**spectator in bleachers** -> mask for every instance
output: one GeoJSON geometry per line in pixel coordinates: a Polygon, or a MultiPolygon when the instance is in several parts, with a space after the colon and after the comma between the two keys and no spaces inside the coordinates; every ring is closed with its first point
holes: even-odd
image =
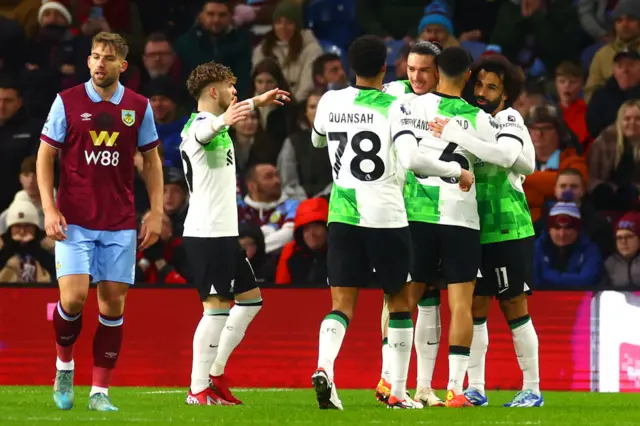
{"type": "Polygon", "coordinates": [[[512,106],[520,113],[522,117],[526,117],[529,111],[534,107],[538,107],[544,105],[547,101],[545,92],[537,83],[526,83],[522,91],[512,106]]]}
{"type": "Polygon", "coordinates": [[[247,222],[239,225],[239,242],[241,246],[245,251],[258,282],[262,282],[273,283],[276,270],[276,266],[272,257],[267,255],[264,236],[258,224],[251,222],[247,222]]]}
{"type": "Polygon", "coordinates": [[[164,168],[164,187],[163,202],[164,212],[171,220],[173,235],[181,236],[183,232],[184,224],[188,207],[188,188],[181,168],[164,168]]]}
{"type": "Polygon", "coordinates": [[[259,123],[258,115],[256,111],[251,111],[248,118],[239,122],[229,129],[229,133],[233,142],[234,147],[237,172],[243,176],[251,165],[261,163],[267,163],[275,165],[278,157],[279,147],[271,141],[268,135],[260,128],[259,123]]]}
{"type": "Polygon", "coordinates": [[[53,253],[45,247],[48,239],[44,231],[38,227],[39,219],[37,209],[31,202],[19,200],[11,204],[7,217],[8,230],[0,236],[0,282],[33,282],[44,283],[51,282],[55,271],[53,253]]]}
{"type": "Polygon", "coordinates": [[[599,282],[603,266],[601,255],[597,247],[582,230],[582,223],[579,208],[573,203],[559,202],[551,209],[546,230],[535,244],[534,273],[534,287],[539,288],[591,288],[599,282]]]}
{"type": "Polygon", "coordinates": [[[20,25],[27,37],[33,36],[38,30],[38,11],[44,0],[13,0],[11,1],[4,1],[0,2],[0,15],[6,18],[14,20],[20,25]]]}
{"type": "Polygon", "coordinates": [[[273,19],[273,29],[265,35],[264,40],[253,50],[253,61],[254,67],[265,58],[273,58],[277,60],[288,83],[291,88],[291,93],[296,100],[305,99],[314,87],[312,66],[315,59],[323,53],[322,49],[311,30],[303,29],[304,24],[301,6],[290,0],[282,0],[274,10],[273,19]]]}
{"type": "Polygon", "coordinates": [[[187,32],[194,22],[194,18],[200,12],[202,5],[202,1],[164,0],[159,5],[158,0],[135,0],[138,6],[138,10],[143,29],[145,34],[162,33],[167,35],[171,41],[187,32]]]}
{"type": "Polygon", "coordinates": [[[164,166],[182,168],[182,162],[179,147],[182,141],[181,137],[181,133],[189,117],[178,115],[178,104],[179,100],[178,89],[169,76],[163,76],[154,78],[149,84],[147,95],[150,99],[150,103],[153,111],[156,128],[164,149],[164,166]]]}
{"type": "Polygon", "coordinates": [[[42,127],[42,123],[34,119],[30,118],[24,106],[19,88],[15,82],[9,79],[0,79],[0,179],[3,189],[0,193],[0,211],[5,210],[12,201],[15,195],[21,188],[19,177],[22,161],[27,157],[37,151],[42,127]]]}
{"type": "Polygon", "coordinates": [[[181,87],[185,86],[182,76],[182,72],[180,64],[167,36],[162,33],[152,33],[147,39],[144,48],[143,58],[144,70],[141,75],[141,83],[142,93],[148,96],[148,88],[151,80],[160,77],[168,77],[177,87],[181,87]]]}
{"type": "Polygon", "coordinates": [[[521,66],[525,71],[533,65],[537,57],[545,64],[547,69],[553,71],[564,60],[575,60],[579,59],[580,37],[580,26],[577,11],[571,0],[511,0],[504,3],[499,11],[495,28],[491,37],[491,43],[501,46],[503,54],[513,62],[521,66]]]}
{"type": "Polygon", "coordinates": [[[586,121],[590,134],[597,136],[609,126],[615,122],[617,113],[623,103],[628,100],[635,99],[640,99],[640,53],[634,50],[623,50],[614,57],[613,75],[606,82],[604,86],[597,89],[593,95],[587,109],[586,121]]]}
{"type": "Polygon", "coordinates": [[[86,65],[87,53],[78,51],[74,35],[71,29],[72,18],[68,9],[60,1],[48,1],[43,3],[38,12],[39,30],[27,41],[25,79],[29,83],[25,88],[25,102],[31,115],[44,118],[57,93],[78,83],[75,72],[76,66],[82,56],[86,65]]]}
{"type": "Polygon", "coordinates": [[[244,28],[234,28],[232,24],[232,18],[229,5],[227,0],[205,0],[197,19],[197,23],[186,33],[177,39],[174,45],[174,49],[182,64],[183,77],[187,75],[200,64],[212,61],[222,63],[230,67],[237,78],[236,87],[239,99],[243,99],[249,96],[250,92],[249,77],[251,73],[251,41],[249,31],[244,28]]]}
{"type": "Polygon", "coordinates": [[[584,80],[581,68],[576,62],[564,61],[556,68],[555,75],[555,83],[558,99],[558,103],[562,111],[564,120],[569,129],[574,133],[586,151],[593,140],[590,135],[586,125],[585,115],[587,111],[587,104],[580,98],[584,83],[584,80]]]}
{"type": "Polygon", "coordinates": [[[409,53],[410,53],[411,45],[407,44],[404,44],[398,53],[398,57],[396,59],[394,64],[394,68],[395,76],[397,80],[408,80],[407,71],[407,64],[409,53]]]}
{"type": "Polygon", "coordinates": [[[605,271],[602,282],[603,289],[617,289],[629,287],[640,287],[640,256],[637,255],[640,251],[640,214],[636,212],[631,212],[624,215],[617,223],[615,236],[617,249],[615,253],[608,257],[605,261],[605,271]]]}
{"type": "MultiPolygon", "coordinates": [[[[613,72],[614,58],[618,53],[626,49],[640,51],[640,3],[636,0],[620,0],[613,12],[612,16],[615,21],[614,28],[615,38],[606,45],[599,49],[592,60],[590,67],[584,95],[585,100],[588,104],[596,89],[604,85],[611,76],[613,72]]],[[[591,133],[595,137],[598,135],[591,133]]]]}
{"type": "Polygon", "coordinates": [[[610,29],[611,23],[608,15],[612,12],[612,8],[618,1],[602,0],[580,0],[577,4],[580,22],[583,30],[592,37],[595,42],[610,43],[612,36],[610,29]]]}
{"type": "Polygon", "coordinates": [[[587,170],[584,157],[578,155],[577,149],[579,145],[572,134],[566,127],[557,109],[551,104],[532,108],[525,118],[535,148],[536,158],[536,168],[533,174],[527,177],[524,183],[525,193],[534,223],[540,216],[542,207],[545,200],[554,196],[554,190],[558,171],[568,168],[578,169],[587,180],[587,170]]]}
{"type": "MultiPolygon", "coordinates": [[[[90,40],[91,37],[101,31],[116,32],[125,38],[129,47],[130,56],[136,60],[142,56],[144,39],[142,24],[140,20],[140,16],[136,2],[125,0],[75,0],[75,11],[74,15],[81,28],[82,33],[90,40]]],[[[159,3],[157,7],[163,7],[159,3]]]]}
{"type": "Polygon", "coordinates": [[[456,0],[452,2],[453,12],[452,14],[459,41],[478,41],[486,43],[490,41],[491,32],[495,26],[499,10],[505,0],[456,0]]]}
{"type": "Polygon", "coordinates": [[[340,58],[337,54],[328,52],[330,53],[325,53],[316,58],[313,63],[313,78],[316,90],[333,90],[345,88],[348,84],[347,77],[340,58]]]}
{"type": "MultiPolygon", "coordinates": [[[[280,149],[285,139],[290,133],[296,129],[295,116],[296,107],[293,101],[282,106],[276,107],[272,105],[264,106],[258,109],[260,126],[268,135],[272,143],[280,149]]],[[[258,96],[272,89],[279,88],[291,93],[291,89],[277,61],[272,58],[266,58],[255,65],[251,78],[253,84],[254,96],[258,96]]]]}
{"type": "Polygon", "coordinates": [[[418,26],[418,40],[436,42],[445,48],[460,45],[455,37],[448,5],[444,0],[435,0],[425,8],[423,17],[418,26]]]}
{"type": "Polygon", "coordinates": [[[270,254],[280,251],[284,245],[293,240],[294,225],[293,223],[299,202],[289,198],[282,190],[281,182],[276,167],[270,164],[258,164],[249,168],[245,180],[248,194],[238,203],[238,218],[240,223],[253,222],[260,226],[265,238],[266,253],[270,254]]]}
{"type": "MultiPolygon", "coordinates": [[[[24,159],[21,164],[20,167],[19,181],[23,189],[15,193],[13,201],[17,201],[18,200],[31,202],[37,208],[39,220],[38,225],[41,229],[44,229],[44,213],[42,208],[39,189],[37,184],[36,173],[36,156],[32,155],[24,159]]],[[[8,226],[6,221],[8,213],[8,209],[1,213],[0,214],[0,234],[4,233],[7,230],[8,226]]]]}
{"type": "Polygon", "coordinates": [[[582,230],[599,248],[603,256],[607,256],[613,252],[615,248],[613,236],[613,230],[609,221],[595,209],[590,199],[586,194],[586,185],[581,172],[575,169],[570,168],[559,171],[557,178],[554,191],[555,197],[553,201],[545,203],[541,216],[534,224],[537,238],[543,233],[547,226],[550,208],[558,201],[573,202],[577,205],[580,211],[581,218],[582,230]]]}
{"type": "Polygon", "coordinates": [[[19,23],[4,17],[0,17],[0,73],[10,75],[19,76],[24,66],[24,60],[26,53],[26,38],[23,30],[19,23]]]}
{"type": "MultiPolygon", "coordinates": [[[[142,278],[146,283],[159,284],[186,284],[186,279],[180,274],[186,270],[186,261],[185,254],[181,245],[182,240],[180,236],[174,234],[171,219],[165,214],[163,217],[162,226],[159,239],[155,244],[143,251],[137,250],[137,270],[138,279],[142,278]]],[[[150,213],[146,213],[142,220],[147,218],[150,213]]]]}
{"type": "Polygon", "coordinates": [[[638,198],[640,183],[640,99],[626,101],[619,110],[615,124],[606,129],[594,142],[588,154],[589,176],[589,186],[596,208],[602,210],[617,210],[623,212],[633,208],[638,198]]]}
{"type": "Polygon", "coordinates": [[[300,203],[297,211],[295,220],[294,241],[290,242],[284,247],[277,266],[275,283],[281,285],[291,285],[297,287],[306,287],[327,284],[327,236],[328,202],[323,198],[311,198],[300,203]]]}
{"type": "Polygon", "coordinates": [[[370,34],[389,39],[401,40],[407,38],[414,38],[417,34],[415,32],[424,13],[425,6],[431,1],[419,0],[356,0],[356,17],[360,26],[366,34],[370,34]]]}
{"type": "Polygon", "coordinates": [[[320,149],[314,148],[311,142],[312,127],[315,117],[318,103],[323,92],[316,92],[311,94],[304,104],[304,114],[302,118],[302,130],[291,135],[285,142],[278,158],[278,169],[282,182],[283,190],[289,197],[301,200],[311,197],[329,196],[333,182],[332,175],[332,170],[327,147],[320,149]]]}

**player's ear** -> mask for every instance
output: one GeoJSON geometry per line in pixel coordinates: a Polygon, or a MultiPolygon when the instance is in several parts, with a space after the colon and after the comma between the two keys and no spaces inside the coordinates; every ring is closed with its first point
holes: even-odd
{"type": "Polygon", "coordinates": [[[465,82],[469,81],[470,77],[471,77],[472,71],[469,69],[465,74],[465,82]]]}
{"type": "Polygon", "coordinates": [[[385,75],[387,71],[387,67],[386,62],[381,69],[381,74],[384,75],[385,75]]]}
{"type": "Polygon", "coordinates": [[[128,68],[128,62],[129,61],[123,60],[121,64],[120,71],[122,73],[124,73],[128,68]]]}
{"type": "Polygon", "coordinates": [[[218,96],[216,88],[215,89],[214,85],[211,85],[209,88],[209,96],[213,99],[217,99],[218,96]]]}

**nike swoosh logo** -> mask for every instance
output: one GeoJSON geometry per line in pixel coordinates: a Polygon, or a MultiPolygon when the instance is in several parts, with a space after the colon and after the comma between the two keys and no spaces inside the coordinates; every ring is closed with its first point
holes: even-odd
{"type": "Polygon", "coordinates": [[[216,348],[219,346],[217,345],[209,345],[210,348],[216,348]]]}
{"type": "Polygon", "coordinates": [[[427,341],[427,345],[435,345],[441,342],[438,341],[434,342],[433,342],[427,341]]]}

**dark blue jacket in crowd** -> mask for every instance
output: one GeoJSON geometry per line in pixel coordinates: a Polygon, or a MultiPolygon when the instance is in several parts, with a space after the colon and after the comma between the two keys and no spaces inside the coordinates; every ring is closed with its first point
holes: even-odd
{"type": "Polygon", "coordinates": [[[548,230],[545,230],[535,244],[534,273],[534,287],[539,288],[583,288],[597,285],[603,269],[603,261],[598,247],[584,234],[580,234],[577,241],[571,246],[565,248],[566,252],[564,256],[560,256],[560,251],[552,242],[548,230]]]}
{"type": "Polygon", "coordinates": [[[157,132],[163,146],[164,152],[164,166],[182,168],[182,162],[179,147],[181,143],[181,133],[189,117],[181,117],[170,123],[164,124],[156,123],[157,132]]]}

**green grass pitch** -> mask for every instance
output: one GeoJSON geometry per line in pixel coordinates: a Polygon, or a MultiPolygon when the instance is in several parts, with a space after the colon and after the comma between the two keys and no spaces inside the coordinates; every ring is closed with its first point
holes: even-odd
{"type": "Polygon", "coordinates": [[[229,407],[213,406],[205,407],[184,405],[185,390],[161,388],[114,388],[109,392],[113,402],[121,409],[116,413],[97,413],[87,411],[88,387],[76,387],[76,405],[71,411],[61,411],[54,407],[50,387],[0,387],[0,425],[27,425],[56,424],[60,426],[104,424],[109,425],[137,424],[162,425],[200,424],[205,425],[395,425],[542,425],[590,425],[640,425],[640,394],[611,394],[556,392],[544,392],[545,406],[541,408],[513,409],[502,408],[502,404],[510,400],[514,392],[489,392],[489,407],[461,409],[431,408],[410,411],[388,410],[376,403],[372,390],[339,390],[345,408],[344,412],[317,410],[314,392],[310,389],[238,389],[234,392],[246,405],[229,407]]]}

